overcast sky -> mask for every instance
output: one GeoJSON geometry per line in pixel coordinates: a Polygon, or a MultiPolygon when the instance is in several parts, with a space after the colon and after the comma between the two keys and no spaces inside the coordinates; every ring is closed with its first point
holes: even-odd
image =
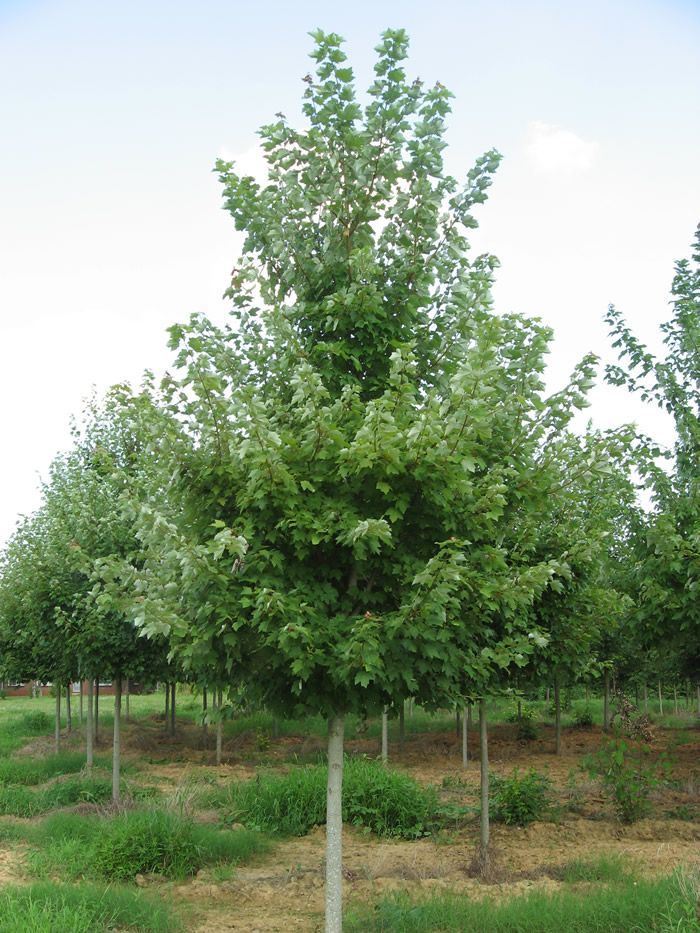
{"type": "MultiPolygon", "coordinates": [[[[85,395],[119,381],[137,382],[146,366],[159,373],[170,365],[164,328],[198,311],[223,321],[227,304],[221,300],[239,244],[231,219],[220,208],[220,187],[210,169],[219,154],[253,166],[257,128],[283,110],[291,124],[299,122],[303,77],[311,67],[309,30],[319,27],[342,34],[361,90],[372,81],[373,47],[386,27],[405,27],[412,39],[408,76],[447,85],[456,95],[450,120],[448,169],[461,178],[483,151],[496,146],[505,156],[473,239],[475,252],[493,251],[502,261],[494,294],[498,309],[539,316],[556,331],[549,376],[552,388],[559,388],[577,360],[589,349],[612,360],[602,316],[612,301],[625,313],[638,335],[658,348],[658,324],[666,319],[674,261],[687,255],[700,215],[700,6],[697,0],[556,2],[357,0],[353,3],[122,0],[108,5],[87,0],[0,0],[0,287],[2,430],[0,544],[11,533],[18,513],[32,512],[38,505],[37,483],[57,451],[69,445],[69,416],[79,415],[85,395]]],[[[589,414],[601,428],[635,419],[662,441],[670,441],[669,429],[654,412],[632,404],[623,391],[597,388],[589,414]]]]}

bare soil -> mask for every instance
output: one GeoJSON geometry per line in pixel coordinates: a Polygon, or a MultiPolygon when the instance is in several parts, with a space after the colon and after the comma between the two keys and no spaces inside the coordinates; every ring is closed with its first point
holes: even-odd
{"type": "MultiPolygon", "coordinates": [[[[516,767],[522,775],[530,768],[548,775],[559,804],[556,821],[531,823],[526,829],[492,823],[491,834],[496,870],[489,884],[474,877],[471,867],[479,834],[477,814],[435,836],[414,841],[387,841],[347,826],[344,832],[344,897],[348,900],[372,900],[391,890],[426,892],[449,888],[476,897],[499,897],[535,889],[555,891],[560,885],[557,872],[567,863],[604,854],[628,858],[640,878],[668,874],[682,864],[697,864],[700,854],[700,728],[685,729],[685,744],[677,744],[674,731],[655,730],[651,756],[660,756],[670,745],[673,758],[671,785],[654,792],[652,817],[627,826],[620,823],[597,782],[580,768],[583,756],[596,751],[604,740],[600,729],[565,730],[562,754],[555,756],[553,729],[541,727],[538,741],[518,742],[514,726],[495,726],[490,732],[489,755],[492,772],[509,776],[516,767]],[[672,818],[669,814],[695,814],[695,820],[672,818]]],[[[319,826],[306,837],[280,841],[269,855],[239,868],[230,879],[222,881],[213,870],[203,870],[187,883],[171,886],[155,879],[139,879],[139,883],[193,909],[192,933],[314,933],[323,929],[325,830],[319,826]]],[[[154,719],[126,727],[123,742],[125,755],[138,757],[143,766],[138,782],[156,783],[164,789],[183,787],[195,777],[218,783],[251,778],[261,762],[284,771],[295,760],[308,760],[323,749],[323,741],[306,737],[270,739],[270,747],[261,753],[257,735],[247,732],[225,743],[223,765],[215,766],[213,752],[202,747],[201,730],[180,722],[175,739],[164,735],[162,722],[154,719]]],[[[470,758],[466,772],[461,769],[461,746],[454,732],[408,736],[403,748],[389,746],[392,765],[404,768],[421,783],[434,785],[444,801],[475,807],[478,802],[479,760],[470,758]]],[[[16,854],[0,845],[0,882],[17,881],[16,854]]],[[[362,738],[346,742],[347,751],[377,755],[378,741],[362,738]]],[[[477,734],[469,733],[470,751],[478,755],[477,734]]]]}

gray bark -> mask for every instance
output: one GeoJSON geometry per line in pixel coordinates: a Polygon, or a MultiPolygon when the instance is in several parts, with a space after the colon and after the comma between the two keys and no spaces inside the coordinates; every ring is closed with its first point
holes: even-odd
{"type": "Polygon", "coordinates": [[[222,744],[223,722],[221,712],[222,714],[222,697],[223,691],[219,688],[217,705],[218,713],[216,735],[216,764],[220,766],[222,758],[222,744]]]}
{"type": "Polygon", "coordinates": [[[208,701],[207,688],[204,684],[202,691],[202,710],[203,714],[202,725],[202,734],[203,748],[208,749],[209,745],[208,730],[207,711],[208,701]]]}
{"type": "Polygon", "coordinates": [[[660,680],[658,683],[659,707],[659,714],[663,716],[663,704],[662,685],[660,680]]]}
{"type": "Polygon", "coordinates": [[[463,770],[467,770],[468,756],[468,730],[467,707],[465,706],[463,710],[462,721],[462,766],[463,770]]]}
{"type": "Polygon", "coordinates": [[[342,933],[342,790],[344,723],[344,713],[338,711],[328,722],[328,770],[327,793],[326,847],[325,933],[342,933]]]}
{"type": "Polygon", "coordinates": [[[112,795],[112,800],[116,802],[120,801],[120,748],[121,726],[121,706],[122,688],[121,677],[120,675],[113,681],[115,690],[114,699],[114,722],[113,745],[113,756],[112,795]]]}
{"type": "Polygon", "coordinates": [[[86,765],[88,772],[93,767],[93,735],[93,680],[88,678],[87,707],[86,744],[86,765]]]}
{"type": "Polygon", "coordinates": [[[54,744],[55,754],[58,754],[60,750],[60,727],[61,705],[61,688],[60,683],[55,682],[56,692],[55,724],[54,744]]]}
{"type": "Polygon", "coordinates": [[[72,731],[71,688],[70,680],[66,686],[66,723],[67,731],[72,731]]]}
{"type": "Polygon", "coordinates": [[[610,678],[609,671],[606,669],[604,673],[604,702],[603,725],[603,729],[606,733],[610,731],[610,678]]]}
{"type": "Polygon", "coordinates": [[[489,859],[490,824],[489,819],[489,802],[488,798],[489,790],[488,745],[487,718],[487,709],[486,698],[481,698],[479,705],[480,745],[480,781],[481,785],[480,792],[480,835],[482,867],[487,867],[489,859]]]}
{"type": "Polygon", "coordinates": [[[94,734],[94,740],[97,744],[98,734],[99,701],[100,692],[99,683],[99,675],[95,679],[94,709],[94,718],[93,722],[94,734]]]}

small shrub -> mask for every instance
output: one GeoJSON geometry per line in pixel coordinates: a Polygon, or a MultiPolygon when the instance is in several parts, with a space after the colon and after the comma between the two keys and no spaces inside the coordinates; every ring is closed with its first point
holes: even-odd
{"type": "Polygon", "coordinates": [[[539,734],[538,730],[534,723],[528,719],[524,719],[517,723],[516,732],[517,739],[523,741],[533,741],[537,739],[539,734]]]}
{"type": "Polygon", "coordinates": [[[508,713],[505,720],[510,723],[518,723],[526,721],[531,723],[535,721],[537,714],[533,708],[521,703],[519,711],[516,702],[508,713]]]}
{"type": "Polygon", "coordinates": [[[593,725],[593,718],[589,708],[585,706],[584,708],[575,710],[574,717],[574,727],[578,729],[590,729],[593,725]]]}
{"type": "Polygon", "coordinates": [[[656,766],[645,764],[644,760],[649,753],[649,748],[641,744],[631,746],[621,739],[607,741],[595,756],[585,756],[583,764],[590,772],[601,777],[604,792],[612,801],[617,815],[621,822],[630,824],[644,817],[651,809],[649,798],[651,790],[662,782],[657,773],[658,769],[667,770],[672,766],[666,754],[662,755],[656,766]]]}
{"type": "Polygon", "coordinates": [[[493,778],[494,796],[493,794],[494,818],[509,824],[523,826],[540,819],[547,813],[551,805],[551,783],[550,779],[531,768],[526,776],[520,777],[516,768],[510,778],[493,778]]]}

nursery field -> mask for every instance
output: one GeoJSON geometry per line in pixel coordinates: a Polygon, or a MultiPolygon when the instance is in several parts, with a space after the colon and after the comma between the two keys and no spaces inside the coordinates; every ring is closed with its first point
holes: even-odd
{"type": "MultiPolygon", "coordinates": [[[[404,742],[398,743],[398,723],[390,722],[389,764],[381,765],[379,723],[350,722],[346,735],[346,825],[344,834],[345,928],[351,931],[480,931],[618,930],[699,931],[700,886],[700,722],[692,710],[665,717],[654,716],[650,738],[643,744],[604,736],[592,701],[593,725],[585,725],[581,703],[565,714],[561,755],[554,755],[554,729],[543,703],[531,704],[529,729],[509,720],[513,704],[494,705],[489,733],[491,784],[491,864],[486,872],[476,857],[479,834],[479,748],[476,728],[469,732],[469,761],[465,771],[453,715],[406,714],[404,742]]],[[[325,806],[325,724],[319,719],[277,722],[262,712],[226,722],[221,765],[215,765],[213,728],[207,738],[198,722],[202,704],[197,697],[179,695],[175,735],[166,732],[162,695],[130,698],[130,717],[122,733],[122,803],[111,804],[111,719],[102,700],[95,764],[90,776],[84,772],[83,732],[74,703],[72,731],[62,730],[60,755],[53,754],[52,699],[9,699],[0,703],[0,927],[4,933],[96,933],[119,930],[263,933],[322,930],[325,829],[317,824],[325,806]]]]}

